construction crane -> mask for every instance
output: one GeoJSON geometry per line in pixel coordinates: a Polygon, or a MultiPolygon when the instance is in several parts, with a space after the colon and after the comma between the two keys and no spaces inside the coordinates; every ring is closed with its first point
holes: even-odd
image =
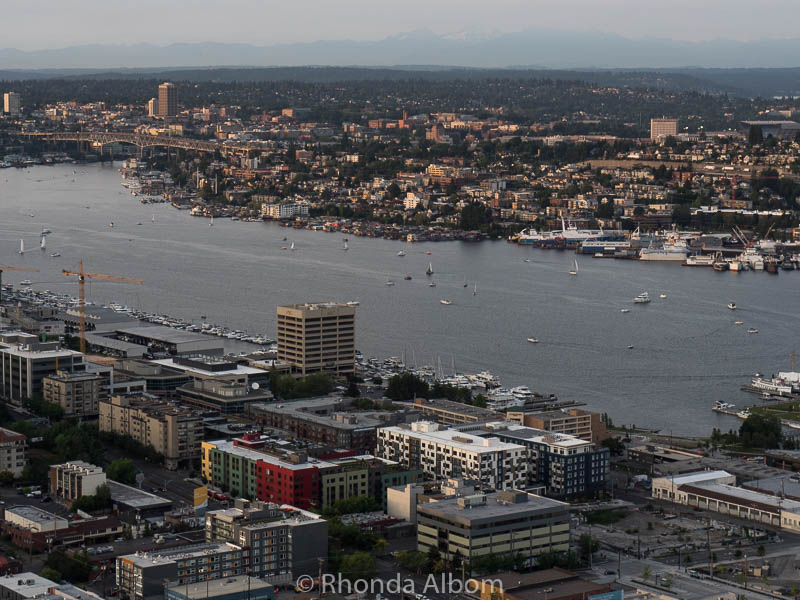
{"type": "Polygon", "coordinates": [[[2,305],[2,274],[4,270],[14,271],[29,272],[39,272],[39,270],[30,268],[20,267],[16,267],[4,265],[0,265],[0,305],[2,305]]]}
{"type": "Polygon", "coordinates": [[[86,344],[85,335],[86,331],[85,310],[85,279],[95,279],[142,285],[142,280],[103,274],[85,272],[83,268],[83,262],[81,259],[77,272],[63,270],[62,273],[65,276],[77,277],[79,286],[80,320],[80,349],[81,353],[85,353],[86,349],[86,344]]]}

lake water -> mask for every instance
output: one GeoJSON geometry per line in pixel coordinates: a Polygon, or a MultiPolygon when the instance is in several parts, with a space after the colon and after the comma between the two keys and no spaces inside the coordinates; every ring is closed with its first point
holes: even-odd
{"type": "Polygon", "coordinates": [[[357,345],[367,356],[404,356],[410,364],[441,364],[445,371],[474,372],[486,369],[501,377],[504,386],[528,385],[532,390],[586,403],[589,409],[609,413],[614,422],[670,430],[677,434],[704,435],[714,427],[738,427],[738,420],[711,412],[715,399],[743,406],[756,398],[739,390],[754,371],[770,373],[788,369],[800,328],[800,273],[718,273],[705,268],[578,257],[579,276],[567,275],[575,255],[571,252],[539,250],[503,242],[402,244],[385,240],[349,237],[349,252],[342,251],[342,236],[217,218],[214,225],[164,204],[144,205],[122,188],[117,166],[59,166],[0,170],[0,264],[38,268],[39,274],[4,272],[4,282],[34,279],[36,287],[78,295],[75,281],[62,276],[61,269],[74,269],[83,258],[85,270],[143,279],[144,286],[92,281],[87,286],[87,299],[105,303],[115,301],[137,308],[197,321],[204,313],[210,322],[275,336],[275,306],[285,303],[358,300],[357,345]],[[51,229],[45,253],[37,249],[43,225],[51,229]],[[654,300],[648,305],[633,305],[633,297],[646,290],[654,300]],[[431,288],[424,270],[432,261],[437,287],[431,288]],[[18,256],[19,238],[25,238],[26,254],[18,256]],[[725,307],[732,300],[739,307],[734,313],[725,307]],[[280,249],[294,240],[295,252],[280,249]],[[759,335],[747,335],[748,326],[758,328],[759,335]],[[397,283],[392,288],[385,285],[388,276],[397,283]],[[404,245],[407,256],[396,256],[404,245]],[[525,341],[534,335],[539,344],[525,341]]]}

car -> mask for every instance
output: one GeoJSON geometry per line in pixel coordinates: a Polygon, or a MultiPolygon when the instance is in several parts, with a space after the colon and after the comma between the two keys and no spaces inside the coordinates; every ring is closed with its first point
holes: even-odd
{"type": "Polygon", "coordinates": [[[115,539],[115,543],[120,543],[125,541],[123,537],[118,537],[115,539]]]}

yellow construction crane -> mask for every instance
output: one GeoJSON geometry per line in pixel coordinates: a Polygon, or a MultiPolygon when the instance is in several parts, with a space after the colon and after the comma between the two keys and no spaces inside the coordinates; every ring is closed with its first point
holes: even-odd
{"type": "Polygon", "coordinates": [[[2,274],[4,270],[14,271],[29,272],[39,272],[39,270],[30,268],[20,267],[15,267],[3,265],[0,265],[0,304],[2,304],[2,274]]]}
{"type": "Polygon", "coordinates": [[[80,351],[85,354],[86,348],[86,344],[85,335],[86,331],[85,312],[85,281],[87,278],[120,282],[141,285],[141,280],[102,274],[84,272],[82,259],[79,264],[79,268],[77,272],[63,270],[62,274],[66,276],[73,276],[78,278],[79,288],[80,316],[80,351]]]}

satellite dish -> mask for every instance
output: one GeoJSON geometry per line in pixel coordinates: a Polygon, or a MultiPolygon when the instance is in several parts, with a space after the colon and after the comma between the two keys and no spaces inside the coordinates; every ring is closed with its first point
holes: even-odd
{"type": "Polygon", "coordinates": [[[255,390],[258,390],[260,387],[259,383],[255,382],[250,386],[255,390]]]}

